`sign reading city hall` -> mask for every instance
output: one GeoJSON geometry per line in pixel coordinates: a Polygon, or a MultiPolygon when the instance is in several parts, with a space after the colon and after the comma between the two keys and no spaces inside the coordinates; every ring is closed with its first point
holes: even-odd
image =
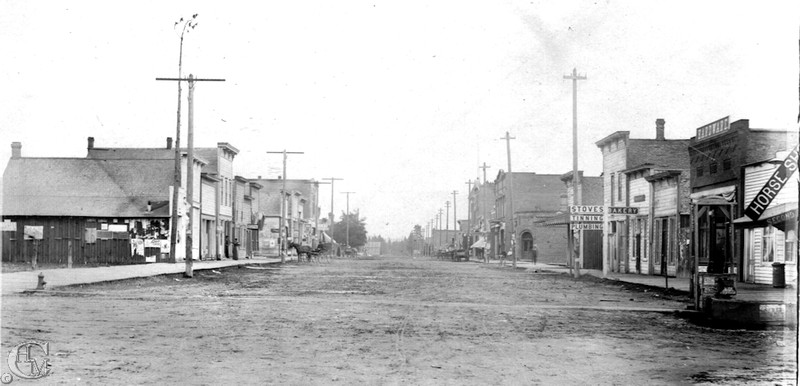
{"type": "Polygon", "coordinates": [[[758,220],[773,200],[789,180],[793,173],[798,169],[798,145],[796,145],[786,158],[776,169],[772,175],[745,210],[745,214],[753,220],[758,220]]]}

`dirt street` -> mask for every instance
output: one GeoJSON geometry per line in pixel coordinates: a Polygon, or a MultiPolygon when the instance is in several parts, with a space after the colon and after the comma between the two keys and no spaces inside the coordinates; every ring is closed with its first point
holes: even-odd
{"type": "MultiPolygon", "coordinates": [[[[11,296],[2,298],[2,356],[16,345],[31,340],[50,342],[51,374],[44,381],[49,384],[362,384],[615,384],[619,385],[666,384],[785,384],[794,382],[796,339],[792,330],[766,331],[718,330],[697,326],[664,310],[686,309],[684,298],[593,280],[573,280],[567,276],[470,262],[459,263],[400,257],[335,261],[318,264],[291,264],[197,272],[193,280],[174,275],[64,288],[59,293],[11,296]]],[[[9,372],[8,364],[2,361],[2,372],[9,372]]]]}

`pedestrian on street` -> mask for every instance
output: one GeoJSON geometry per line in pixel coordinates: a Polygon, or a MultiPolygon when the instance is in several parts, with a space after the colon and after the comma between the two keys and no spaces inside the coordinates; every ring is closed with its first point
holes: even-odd
{"type": "Polygon", "coordinates": [[[235,238],[233,244],[233,253],[232,251],[233,256],[233,260],[238,260],[238,246],[240,245],[238,239],[239,238],[235,238]]]}
{"type": "Polygon", "coordinates": [[[229,253],[230,243],[229,236],[225,236],[224,251],[224,255],[227,260],[229,257],[229,253]]]}
{"type": "Polygon", "coordinates": [[[532,250],[532,255],[533,263],[536,264],[537,262],[538,252],[538,248],[536,244],[534,244],[532,250]]]}

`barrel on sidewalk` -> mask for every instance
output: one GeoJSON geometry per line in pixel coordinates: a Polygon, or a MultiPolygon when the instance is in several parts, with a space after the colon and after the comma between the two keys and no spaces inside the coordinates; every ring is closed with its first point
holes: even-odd
{"type": "Polygon", "coordinates": [[[785,264],[783,263],[776,262],[772,264],[773,270],[773,288],[785,288],[785,264]]]}

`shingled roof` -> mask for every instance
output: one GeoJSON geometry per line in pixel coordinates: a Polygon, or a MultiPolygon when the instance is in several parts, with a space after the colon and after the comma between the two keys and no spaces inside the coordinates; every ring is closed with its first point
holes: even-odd
{"type": "Polygon", "coordinates": [[[114,159],[108,160],[84,158],[11,158],[3,175],[3,216],[71,216],[94,217],[167,217],[168,205],[155,204],[169,201],[169,187],[172,183],[174,162],[167,159],[114,159]],[[147,210],[148,201],[153,203],[152,211],[147,210]]]}

